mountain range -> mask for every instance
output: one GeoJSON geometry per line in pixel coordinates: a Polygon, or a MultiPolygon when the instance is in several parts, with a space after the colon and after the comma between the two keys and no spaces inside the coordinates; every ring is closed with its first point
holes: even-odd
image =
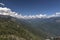
{"type": "Polygon", "coordinates": [[[53,37],[60,36],[60,17],[56,17],[46,18],[42,18],[28,19],[19,19],[11,16],[5,15],[0,15],[0,39],[3,40],[12,40],[10,39],[17,40],[43,40],[48,37],[49,39],[49,37],[53,37]]]}
{"type": "Polygon", "coordinates": [[[22,24],[27,24],[25,25],[27,27],[28,30],[32,31],[35,35],[37,34],[39,36],[46,38],[46,37],[56,37],[56,36],[60,36],[60,17],[51,17],[51,18],[35,18],[35,19],[24,19],[24,20],[22,20],[23,23],[22,24]],[[27,26],[26,25],[27,25],[27,26]]]}

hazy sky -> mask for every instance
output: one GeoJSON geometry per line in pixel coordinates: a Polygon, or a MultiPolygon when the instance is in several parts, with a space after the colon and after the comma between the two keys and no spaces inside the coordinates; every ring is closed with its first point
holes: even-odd
{"type": "MultiPolygon", "coordinates": [[[[19,13],[23,15],[30,15],[43,14],[52,14],[58,12],[60,12],[60,0],[0,0],[0,3],[4,3],[6,5],[3,7],[7,7],[11,9],[13,9],[11,10],[19,13]]],[[[0,4],[0,6],[1,6],[1,5],[0,4]]]]}

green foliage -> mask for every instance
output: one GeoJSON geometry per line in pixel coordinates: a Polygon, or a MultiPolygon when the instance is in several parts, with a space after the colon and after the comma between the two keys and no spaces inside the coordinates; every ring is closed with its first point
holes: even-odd
{"type": "Polygon", "coordinates": [[[22,27],[25,26],[20,23],[17,23],[17,22],[10,19],[4,18],[6,19],[2,18],[4,19],[0,18],[0,40],[40,40],[40,38],[38,38],[38,37],[34,35],[26,29],[22,27]]]}

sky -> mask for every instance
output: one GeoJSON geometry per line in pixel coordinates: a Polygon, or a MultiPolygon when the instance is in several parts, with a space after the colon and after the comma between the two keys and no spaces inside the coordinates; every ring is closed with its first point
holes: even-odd
{"type": "Polygon", "coordinates": [[[30,15],[43,14],[49,14],[47,15],[52,14],[58,12],[60,12],[60,0],[0,0],[0,3],[4,3],[5,5],[5,7],[7,7],[11,9],[13,9],[11,10],[22,14],[23,15],[30,15]]]}
{"type": "MultiPolygon", "coordinates": [[[[49,15],[54,14],[53,16],[55,16],[55,12],[56,13],[58,13],[59,15],[60,11],[60,0],[0,0],[0,4],[1,10],[4,9],[5,12],[5,9],[9,9],[8,10],[8,11],[15,12],[22,15],[19,16],[23,15],[27,16],[26,15],[28,16],[29,14],[31,16],[32,14],[34,18],[34,14],[36,16],[40,15],[38,16],[42,16],[42,14],[45,18],[46,14],[49,15]],[[1,8],[3,7],[7,7],[5,8],[1,8]]],[[[16,15],[16,14],[15,13],[15,15],[16,15]]],[[[6,10],[6,11],[7,11],[7,10],[6,10]]]]}

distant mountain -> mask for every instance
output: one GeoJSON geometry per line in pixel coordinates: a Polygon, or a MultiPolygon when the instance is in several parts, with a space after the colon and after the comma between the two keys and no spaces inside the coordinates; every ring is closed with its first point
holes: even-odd
{"type": "Polygon", "coordinates": [[[24,25],[27,25],[25,23],[23,26],[23,24],[22,20],[18,20],[18,19],[10,16],[4,15],[0,15],[0,40],[40,40],[42,38],[37,36],[38,35],[33,35],[35,34],[27,30],[24,25]],[[18,21],[19,21],[19,22],[18,23],[18,21]]]}
{"type": "Polygon", "coordinates": [[[53,37],[60,36],[60,17],[53,17],[49,18],[41,18],[29,19],[25,19],[21,21],[25,23],[21,23],[23,24],[27,24],[25,25],[28,30],[34,33],[34,34],[39,36],[42,37],[46,38],[47,37],[53,37]]]}

